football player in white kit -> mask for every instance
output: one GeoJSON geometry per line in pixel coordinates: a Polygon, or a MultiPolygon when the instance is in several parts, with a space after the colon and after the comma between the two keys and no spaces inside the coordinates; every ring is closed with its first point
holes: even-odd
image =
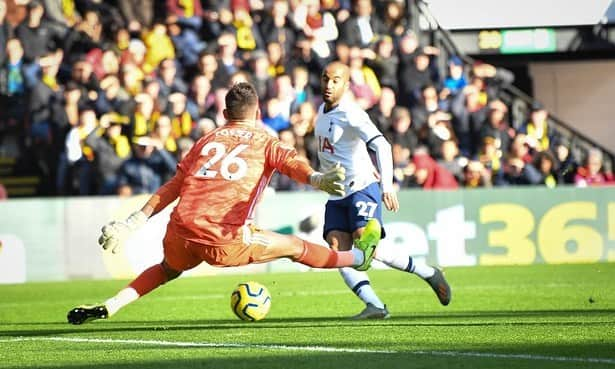
{"type": "MultiPolygon", "coordinates": [[[[349,87],[349,68],[340,62],[332,62],[326,66],[321,77],[321,84],[323,103],[319,108],[316,122],[315,133],[319,146],[318,155],[322,172],[336,165],[344,166],[346,172],[344,197],[331,196],[326,205],[323,236],[333,249],[350,250],[354,241],[361,236],[369,219],[376,218],[382,224],[382,202],[389,211],[396,211],[400,208],[393,186],[393,168],[391,146],[372,122],[368,116],[351,98],[345,97],[349,87]],[[372,163],[368,148],[376,152],[377,164],[377,172],[372,163]]],[[[408,254],[381,243],[376,250],[376,259],[393,268],[418,275],[430,284],[442,305],[448,305],[451,298],[451,290],[441,271],[413,258],[408,254]]],[[[340,271],[346,284],[367,306],[353,319],[384,319],[389,317],[389,313],[385,305],[378,297],[372,288],[367,273],[351,268],[341,268],[340,271]]],[[[382,229],[382,238],[386,234],[382,229]]]]}

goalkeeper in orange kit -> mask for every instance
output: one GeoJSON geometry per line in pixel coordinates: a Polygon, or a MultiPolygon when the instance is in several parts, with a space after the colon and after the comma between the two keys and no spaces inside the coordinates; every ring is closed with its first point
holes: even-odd
{"type": "Polygon", "coordinates": [[[149,217],[159,212],[179,197],[179,202],[173,210],[163,242],[164,256],[162,262],[147,269],[126,287],[100,305],[80,306],[68,311],[68,323],[79,324],[96,319],[104,319],[115,314],[118,310],[204,261],[213,266],[225,267],[267,262],[283,257],[316,268],[355,267],[365,269],[369,267],[380,237],[381,227],[377,220],[370,220],[362,237],[355,242],[355,247],[348,251],[336,251],[295,237],[258,229],[251,223],[255,208],[275,169],[293,179],[329,193],[343,196],[344,169],[337,166],[323,173],[315,171],[303,161],[297,158],[295,149],[284,145],[277,139],[254,125],[260,114],[257,95],[253,86],[247,83],[240,83],[233,86],[226,95],[224,113],[228,123],[201,138],[177,167],[176,175],[159,189],[142,208],[123,221],[110,223],[103,227],[99,242],[104,249],[114,251],[133,232],[145,223],[149,217]]]}

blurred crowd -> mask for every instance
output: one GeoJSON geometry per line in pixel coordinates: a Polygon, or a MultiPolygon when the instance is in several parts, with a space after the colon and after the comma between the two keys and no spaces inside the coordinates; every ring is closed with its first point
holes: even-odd
{"type": "MultiPolygon", "coordinates": [[[[509,107],[498,97],[502,84],[512,82],[511,74],[485,63],[466,64],[457,56],[447,57],[444,74],[438,66],[441,50],[423,43],[412,30],[405,1],[395,0],[116,0],[0,0],[0,149],[0,156],[17,158],[17,175],[34,173],[41,178],[41,195],[139,194],[152,192],[174,174],[176,164],[200,136],[225,123],[222,113],[227,87],[242,80],[255,84],[262,102],[262,125],[317,166],[317,145],[313,136],[315,116],[320,102],[319,76],[324,65],[335,58],[350,66],[350,98],[355,98],[393,145],[396,185],[400,188],[450,189],[468,187],[575,184],[581,186],[613,183],[611,171],[603,166],[600,151],[590,151],[584,163],[575,162],[568,142],[551,131],[546,110],[536,103],[528,121],[518,128],[508,123],[509,107]]],[[[299,190],[303,187],[280,175],[270,183],[276,190],[299,190]]]]}

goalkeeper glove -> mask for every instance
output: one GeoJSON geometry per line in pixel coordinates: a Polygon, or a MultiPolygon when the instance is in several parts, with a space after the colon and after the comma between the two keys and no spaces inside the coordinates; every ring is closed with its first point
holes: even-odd
{"type": "Polygon", "coordinates": [[[310,182],[313,187],[319,189],[332,195],[340,196],[344,196],[345,194],[344,184],[342,183],[345,178],[345,170],[343,166],[342,168],[338,162],[336,166],[330,169],[323,173],[319,172],[315,172],[311,174],[310,178],[310,182]]]}
{"type": "Polygon", "coordinates": [[[129,216],[125,221],[113,221],[104,226],[101,231],[102,233],[97,242],[106,250],[110,249],[115,254],[119,249],[119,247],[128,236],[145,224],[148,218],[143,212],[137,211],[129,216]]]}

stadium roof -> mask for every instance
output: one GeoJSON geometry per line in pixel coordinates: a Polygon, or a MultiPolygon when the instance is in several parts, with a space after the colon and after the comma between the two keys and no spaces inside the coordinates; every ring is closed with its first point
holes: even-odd
{"type": "Polygon", "coordinates": [[[551,26],[568,26],[591,25],[603,22],[615,23],[615,6],[611,0],[489,0],[428,0],[427,2],[431,11],[443,28],[452,30],[463,29],[517,28],[551,26]]]}

